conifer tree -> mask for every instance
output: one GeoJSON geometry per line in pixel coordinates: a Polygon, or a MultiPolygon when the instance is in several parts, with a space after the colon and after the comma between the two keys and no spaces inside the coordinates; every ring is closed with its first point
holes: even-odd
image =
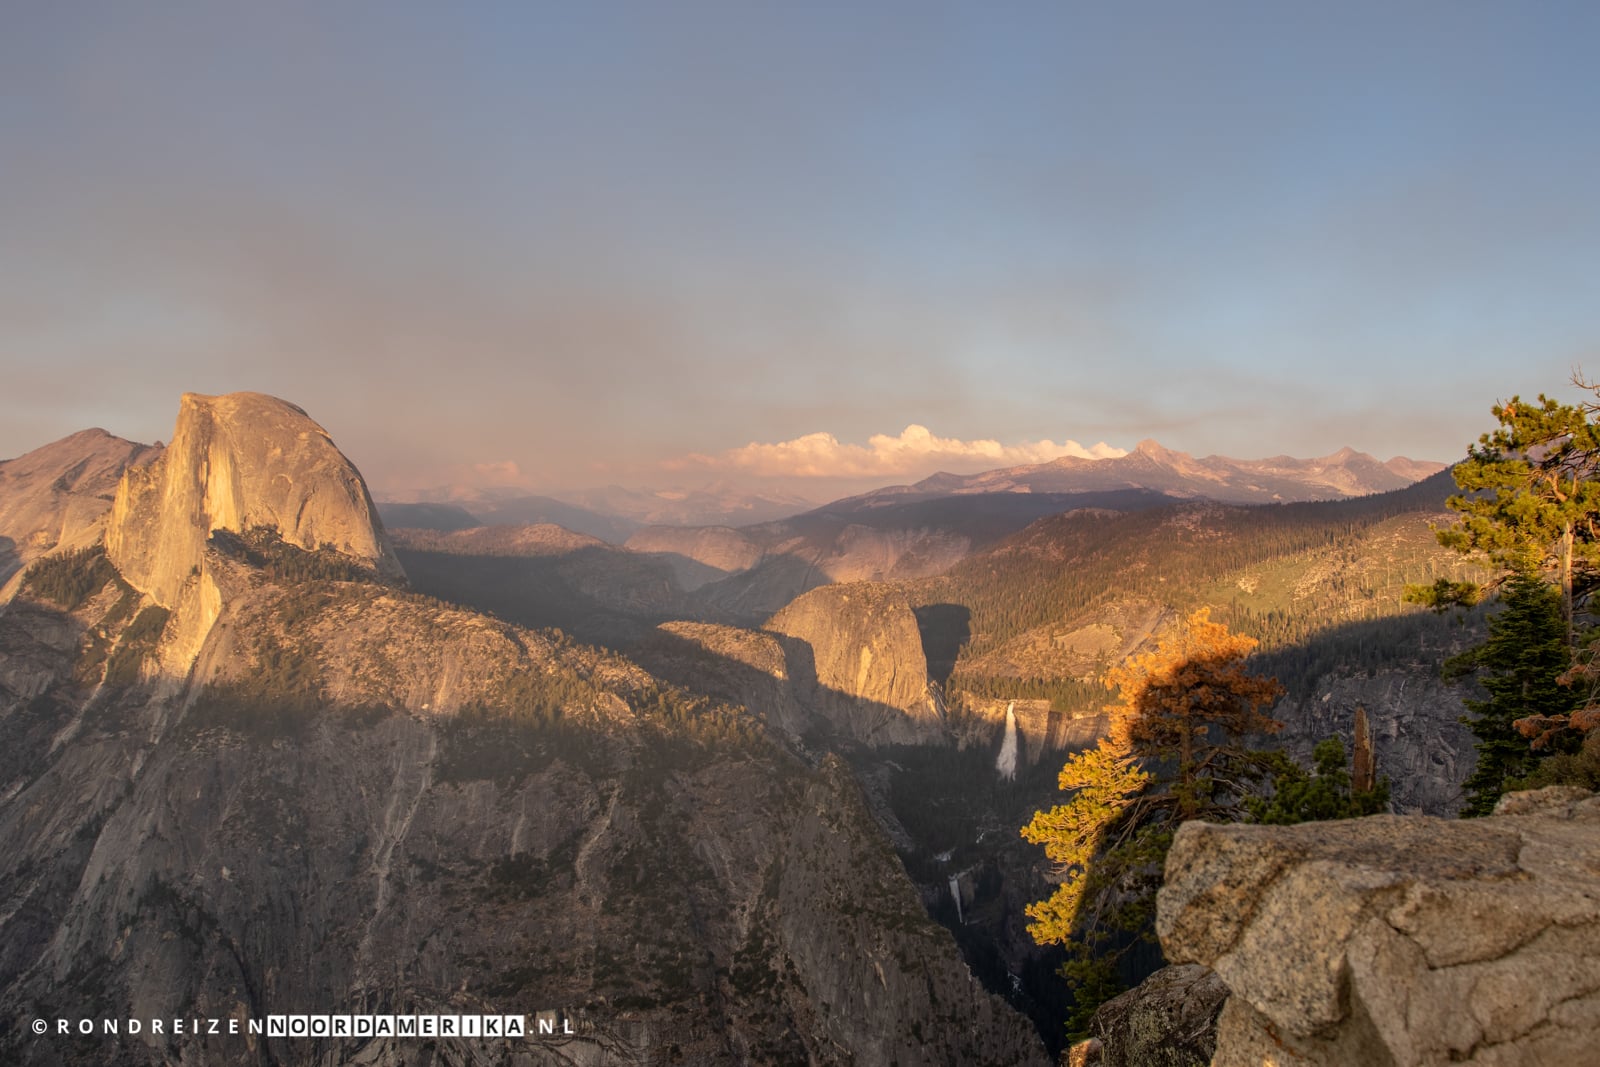
{"type": "MultiPolygon", "coordinates": [[[[1466,721],[1478,738],[1479,765],[1465,786],[1470,794],[1464,814],[1487,814],[1511,781],[1531,773],[1541,756],[1600,724],[1595,683],[1600,682],[1600,664],[1580,625],[1589,596],[1600,582],[1600,403],[1562,404],[1541,394],[1536,405],[1515,398],[1492,409],[1500,428],[1484,435],[1452,473],[1463,494],[1451,498],[1448,505],[1463,516],[1454,526],[1437,532],[1440,543],[1479,557],[1501,573],[1491,584],[1503,587],[1503,609],[1491,622],[1488,642],[1447,663],[1447,674],[1481,669],[1490,700],[1467,702],[1476,715],[1466,721]],[[1579,684],[1588,682],[1591,692],[1580,696],[1579,684]]],[[[1406,598],[1441,608],[1476,601],[1478,586],[1441,580],[1430,587],[1407,587],[1406,598]]],[[[1600,385],[1574,375],[1573,383],[1600,396],[1600,385]]]]}
{"type": "Polygon", "coordinates": [[[1271,800],[1251,797],[1247,802],[1252,821],[1263,824],[1288,825],[1310,821],[1352,818],[1379,813],[1387,808],[1390,784],[1384,779],[1362,785],[1353,781],[1343,743],[1336,735],[1318,743],[1313,752],[1314,770],[1310,775],[1287,758],[1275,778],[1271,800]]]}
{"type": "MultiPolygon", "coordinates": [[[[1560,590],[1568,646],[1577,647],[1576,607],[1594,587],[1600,566],[1600,424],[1593,420],[1600,404],[1566,405],[1542,395],[1534,405],[1516,397],[1491,409],[1501,426],[1484,435],[1452,473],[1462,494],[1450,498],[1448,506],[1463,516],[1454,526],[1437,532],[1440,543],[1464,553],[1477,555],[1504,574],[1549,575],[1560,590]]],[[[1478,591],[1468,584],[1441,582],[1429,587],[1410,587],[1407,598],[1436,606],[1473,601],[1478,591]]],[[[1577,378],[1577,384],[1592,389],[1598,388],[1577,378]]]]}
{"type": "Polygon", "coordinates": [[[1571,662],[1560,593],[1556,588],[1526,573],[1511,577],[1502,591],[1502,608],[1488,620],[1489,636],[1485,643],[1446,662],[1447,675],[1476,672],[1480,683],[1489,695],[1488,699],[1466,701],[1474,716],[1463,719],[1477,738],[1478,765],[1465,784],[1469,796],[1463,815],[1488,815],[1511,780],[1530,774],[1538,760],[1529,739],[1516,729],[1517,720],[1561,716],[1572,708],[1576,694],[1560,683],[1571,662]]]}

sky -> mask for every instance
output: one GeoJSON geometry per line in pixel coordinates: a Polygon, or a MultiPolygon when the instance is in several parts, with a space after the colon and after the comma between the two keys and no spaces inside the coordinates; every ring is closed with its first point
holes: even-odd
{"type": "Polygon", "coordinates": [[[1375,454],[1452,461],[1490,425],[1494,401],[1543,391],[1574,400],[1573,369],[1600,375],[1600,85],[1592,69],[1600,6],[1590,3],[761,3],[0,3],[0,456],[13,456],[90,425],[142,442],[170,438],[181,392],[263,391],[297,402],[325,427],[382,497],[448,484],[551,490],[599,485],[775,488],[819,500],[838,490],[1075,455],[1114,455],[1148,437],[1193,454],[1322,456],[1347,445],[1375,454]]]}

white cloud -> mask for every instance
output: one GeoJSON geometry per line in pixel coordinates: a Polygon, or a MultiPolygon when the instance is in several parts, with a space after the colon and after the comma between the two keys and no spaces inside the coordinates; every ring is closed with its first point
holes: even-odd
{"type": "Polygon", "coordinates": [[[525,485],[527,481],[522,472],[518,463],[514,459],[490,462],[480,462],[472,465],[472,472],[477,476],[473,479],[477,484],[492,485],[525,485]]]}
{"type": "Polygon", "coordinates": [[[705,467],[742,471],[759,477],[858,478],[926,474],[941,468],[962,472],[1045,462],[1064,457],[1099,459],[1123,456],[1127,452],[1101,442],[1087,448],[1069,439],[1058,444],[1048,439],[1005,446],[993,439],[965,440],[938,437],[923,425],[911,424],[898,435],[874,434],[865,446],[838,441],[831,433],[819,432],[776,443],[753,442],[714,456],[696,454],[664,464],[670,469],[705,467]]]}

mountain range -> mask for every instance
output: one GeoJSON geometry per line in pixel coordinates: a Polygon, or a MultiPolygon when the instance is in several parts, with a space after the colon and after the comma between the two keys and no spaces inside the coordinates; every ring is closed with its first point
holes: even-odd
{"type": "Polygon", "coordinates": [[[1304,459],[1280,456],[1257,460],[1238,460],[1214,455],[1198,459],[1146,439],[1125,456],[1100,459],[1065,457],[1044,463],[996,469],[971,475],[938,473],[913,484],[888,486],[818,507],[795,495],[745,492],[726,484],[697,489],[626,489],[616,486],[536,496],[509,489],[446,488],[379,499],[387,521],[396,526],[448,529],[515,523],[555,523],[620,545],[641,526],[746,527],[768,524],[810,512],[841,514],[948,496],[1000,493],[1073,494],[1127,490],[1148,491],[1179,498],[1204,498],[1237,503],[1287,502],[1360,496],[1404,487],[1444,468],[1444,464],[1398,457],[1385,461],[1347,447],[1327,457],[1304,459]]]}
{"type": "Polygon", "coordinates": [[[1256,460],[1239,460],[1214,455],[1198,459],[1146,439],[1125,456],[1100,459],[1064,457],[1044,463],[998,469],[971,475],[936,474],[912,485],[879,490],[858,499],[864,507],[879,499],[997,492],[1072,493],[1126,489],[1150,490],[1176,497],[1200,497],[1229,503],[1263,503],[1345,498],[1402,488],[1445,468],[1441,463],[1397,457],[1385,462],[1347,447],[1325,457],[1307,459],[1279,456],[1256,460]]]}
{"type": "MultiPolygon", "coordinates": [[[[629,517],[541,497],[484,497],[473,513],[458,504],[380,504],[386,523],[401,530],[401,544],[420,548],[433,540],[415,529],[451,532],[479,526],[556,524],[660,561],[666,567],[654,597],[665,609],[749,624],[767,617],[804,591],[831,582],[932,577],[1043,517],[1081,508],[1140,509],[1192,498],[1235,503],[1274,503],[1355,497],[1402,488],[1443,469],[1443,464],[1398,458],[1384,462],[1348,448],[1326,457],[1304,460],[1287,457],[1245,461],[1213,456],[1198,460],[1146,440],[1127,456],[1095,460],[1072,458],[969,475],[937,474],[912,485],[890,486],[775,519],[744,524],[663,522],[638,527],[635,518],[656,513],[632,507],[629,517]]],[[[591,506],[649,498],[649,493],[615,491],[582,495],[591,506]]],[[[716,493],[718,514],[737,511],[734,496],[716,493]]],[[[638,571],[639,563],[612,556],[607,565],[638,571]]],[[[749,509],[777,507],[780,503],[765,497],[749,509]]],[[[698,511],[687,506],[674,512],[680,519],[698,511]]]]}

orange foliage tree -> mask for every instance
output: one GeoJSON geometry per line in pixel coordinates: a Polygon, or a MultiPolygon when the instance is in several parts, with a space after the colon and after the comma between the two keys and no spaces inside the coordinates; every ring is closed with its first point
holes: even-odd
{"type": "Polygon", "coordinates": [[[1202,608],[1158,642],[1154,651],[1134,656],[1106,674],[1106,686],[1117,692],[1120,702],[1110,708],[1110,730],[1095,748],[1070,756],[1059,777],[1060,789],[1074,793],[1067,803],[1039,813],[1021,831],[1024,838],[1043,847],[1063,879],[1053,895],[1028,907],[1029,932],[1039,944],[1062,943],[1070,955],[1063,969],[1078,1003],[1068,1029],[1082,1033],[1094,1008],[1118,990],[1117,962],[1138,940],[1150,938],[1155,892],[1168,846],[1179,823],[1194,818],[1234,820],[1245,816],[1244,800],[1281,762],[1281,756],[1249,749],[1250,736],[1276,733],[1283,725],[1264,713],[1284,692],[1276,680],[1249,674],[1244,663],[1257,641],[1231,632],[1202,608]]]}
{"type": "Polygon", "coordinates": [[[1259,755],[1243,745],[1247,736],[1276,733],[1283,725],[1263,713],[1285,692],[1276,679],[1254,676],[1244,669],[1245,659],[1258,643],[1251,637],[1230,632],[1225,625],[1209,620],[1209,609],[1200,609],[1149,653],[1134,656],[1107,673],[1106,685],[1117,690],[1122,702],[1111,709],[1111,739],[1147,763],[1170,763],[1173,768],[1165,798],[1180,821],[1233,811],[1244,792],[1265,770],[1259,755]]]}

